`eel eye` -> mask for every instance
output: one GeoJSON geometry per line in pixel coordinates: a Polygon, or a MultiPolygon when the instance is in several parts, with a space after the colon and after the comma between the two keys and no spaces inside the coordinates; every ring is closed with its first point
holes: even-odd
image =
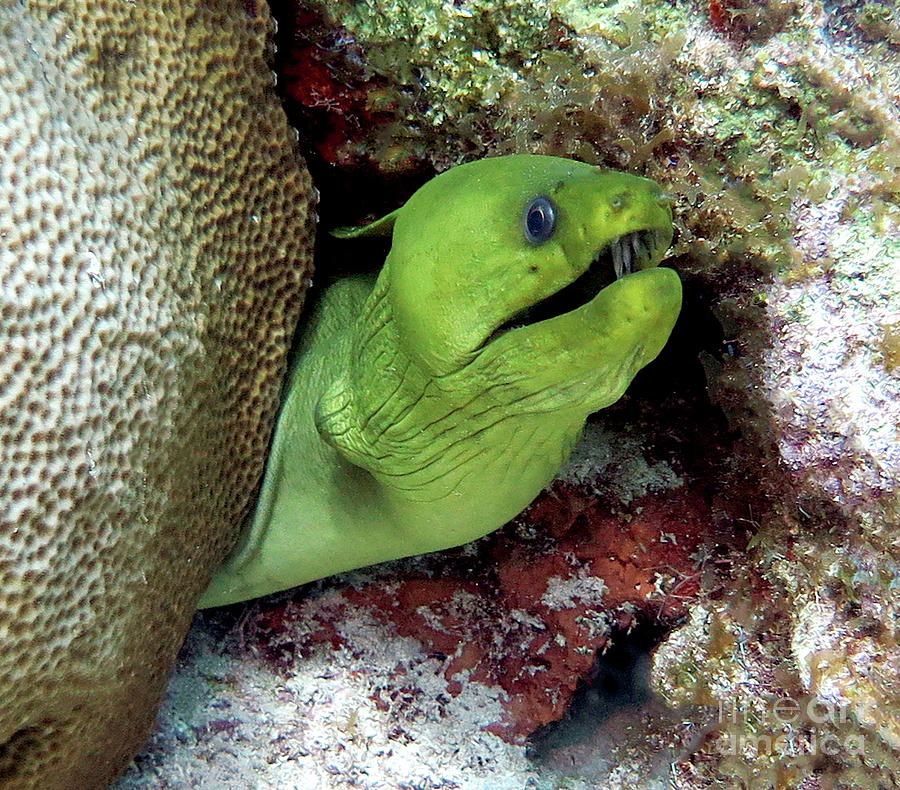
{"type": "Polygon", "coordinates": [[[556,222],[556,209],[548,197],[538,196],[531,200],[524,213],[524,230],[526,239],[533,243],[541,243],[547,241],[554,233],[556,222]]]}

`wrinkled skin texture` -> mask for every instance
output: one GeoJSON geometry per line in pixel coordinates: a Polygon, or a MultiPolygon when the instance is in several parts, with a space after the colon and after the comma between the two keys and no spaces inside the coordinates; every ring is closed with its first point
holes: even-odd
{"type": "Polygon", "coordinates": [[[392,249],[377,280],[361,277],[341,281],[327,289],[309,326],[279,422],[254,523],[202,599],[201,606],[219,605],[266,594],[348,569],[408,555],[460,545],[496,529],[521,510],[550,481],[577,441],[589,414],[618,400],[637,371],[660,353],[682,305],[679,277],[671,270],[656,267],[672,239],[671,211],[657,184],[645,179],[559,158],[522,155],[487,159],[454,168],[426,184],[401,208],[353,235],[392,233],[392,249]],[[634,270],[615,280],[612,261],[601,258],[596,266],[608,269],[610,285],[589,287],[588,301],[568,302],[537,318],[522,311],[557,293],[587,272],[598,255],[622,236],[642,231],[652,240],[635,260],[634,270]],[[528,207],[539,197],[550,199],[556,219],[548,239],[528,239],[524,220],[528,207]]]}

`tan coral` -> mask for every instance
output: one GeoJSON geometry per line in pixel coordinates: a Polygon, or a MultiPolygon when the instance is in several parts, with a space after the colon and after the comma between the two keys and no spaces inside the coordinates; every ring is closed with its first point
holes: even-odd
{"type": "Polygon", "coordinates": [[[233,539],[259,482],[290,341],[311,259],[313,191],[276,97],[267,60],[271,24],[266,7],[248,0],[213,0],[207,3],[86,0],[76,3],[1,0],[0,9],[0,698],[0,788],[97,788],[105,786],[140,745],[151,724],[168,672],[192,615],[196,598],[233,539]]]}

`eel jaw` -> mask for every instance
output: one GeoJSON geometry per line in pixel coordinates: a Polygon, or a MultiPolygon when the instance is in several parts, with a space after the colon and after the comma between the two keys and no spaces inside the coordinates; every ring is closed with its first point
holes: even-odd
{"type": "Polygon", "coordinates": [[[595,298],[605,287],[637,271],[657,266],[663,258],[671,240],[671,228],[648,228],[628,232],[614,239],[599,250],[586,270],[573,281],[556,292],[518,312],[492,332],[483,345],[487,345],[510,330],[543,321],[577,309],[595,298]]]}

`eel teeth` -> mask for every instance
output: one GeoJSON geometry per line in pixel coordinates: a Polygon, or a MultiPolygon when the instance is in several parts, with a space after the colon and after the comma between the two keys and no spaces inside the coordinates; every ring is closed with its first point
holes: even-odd
{"type": "Polygon", "coordinates": [[[633,244],[632,239],[634,239],[636,234],[625,234],[614,241],[611,246],[611,254],[616,280],[621,279],[624,275],[629,274],[633,271],[633,258],[640,258],[638,247],[633,244]]]}
{"type": "Polygon", "coordinates": [[[616,280],[621,279],[623,275],[624,265],[623,252],[621,242],[623,237],[620,238],[613,242],[610,248],[616,280]]]}
{"type": "Polygon", "coordinates": [[[658,243],[658,236],[662,234],[657,229],[636,231],[622,235],[609,246],[616,280],[637,270],[639,266],[651,258],[653,251],[658,243]]]}

